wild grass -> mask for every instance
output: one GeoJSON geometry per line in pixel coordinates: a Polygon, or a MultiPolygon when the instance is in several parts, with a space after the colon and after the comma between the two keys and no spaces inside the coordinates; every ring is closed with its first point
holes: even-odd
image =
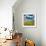
{"type": "Polygon", "coordinates": [[[33,26],[34,25],[34,21],[28,21],[23,23],[25,24],[23,25],[29,26],[33,26]]]}

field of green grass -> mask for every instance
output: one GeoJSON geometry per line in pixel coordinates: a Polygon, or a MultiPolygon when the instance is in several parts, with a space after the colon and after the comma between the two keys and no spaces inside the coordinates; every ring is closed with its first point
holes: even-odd
{"type": "Polygon", "coordinates": [[[34,26],[34,21],[28,21],[23,23],[25,24],[23,25],[28,26],[34,26]]]}

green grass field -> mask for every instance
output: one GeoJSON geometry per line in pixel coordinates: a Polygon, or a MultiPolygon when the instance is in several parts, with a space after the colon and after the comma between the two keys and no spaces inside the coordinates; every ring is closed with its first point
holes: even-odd
{"type": "Polygon", "coordinates": [[[28,26],[34,26],[34,21],[28,21],[23,23],[25,24],[23,25],[28,26]]]}

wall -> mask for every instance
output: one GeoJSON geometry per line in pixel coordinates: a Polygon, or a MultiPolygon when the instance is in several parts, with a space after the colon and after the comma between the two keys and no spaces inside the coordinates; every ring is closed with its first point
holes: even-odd
{"type": "Polygon", "coordinates": [[[41,0],[41,23],[40,21],[41,25],[41,36],[42,46],[46,46],[46,0],[41,0]]]}
{"type": "Polygon", "coordinates": [[[13,11],[14,17],[15,23],[14,21],[15,27],[15,32],[17,29],[18,32],[22,32],[23,34],[24,39],[27,39],[25,38],[29,39],[34,40],[36,44],[36,46],[41,46],[41,19],[40,21],[41,17],[41,1],[39,0],[23,0],[21,4],[20,2],[17,6],[18,7],[15,7],[16,5],[13,6],[13,11]],[[22,24],[22,17],[23,13],[33,13],[37,15],[37,27],[34,28],[30,27],[23,27],[22,24]]]}
{"type": "Polygon", "coordinates": [[[0,27],[6,27],[10,29],[12,29],[12,8],[13,4],[17,1],[15,0],[0,0],[0,27]]]}

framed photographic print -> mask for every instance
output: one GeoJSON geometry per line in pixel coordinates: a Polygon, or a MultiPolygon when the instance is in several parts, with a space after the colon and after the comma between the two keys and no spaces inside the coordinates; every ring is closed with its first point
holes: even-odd
{"type": "Polygon", "coordinates": [[[36,27],[36,15],[31,13],[24,13],[22,16],[22,23],[23,27],[36,27]]]}

